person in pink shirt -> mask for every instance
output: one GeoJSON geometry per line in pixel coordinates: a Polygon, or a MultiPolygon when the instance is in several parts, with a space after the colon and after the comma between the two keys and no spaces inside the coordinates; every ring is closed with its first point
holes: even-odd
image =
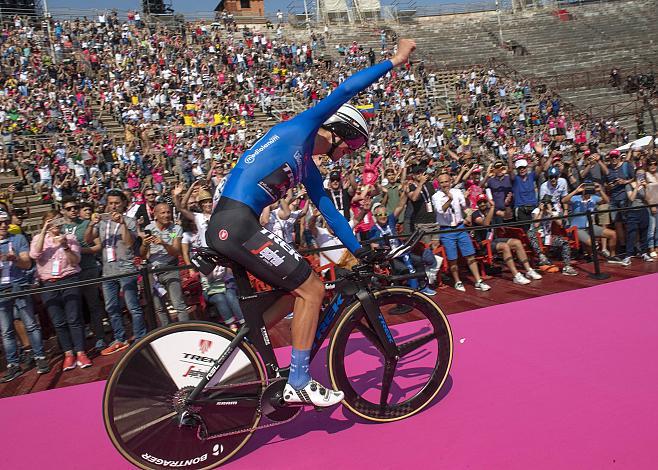
{"type": "Polygon", "coordinates": [[[60,346],[64,352],[63,371],[67,371],[77,367],[86,368],[92,365],[85,352],[84,324],[82,320],[81,301],[80,291],[78,287],[65,287],[66,284],[76,281],[79,272],[80,254],[81,248],[74,234],[64,234],[59,231],[64,220],[57,211],[51,210],[44,215],[42,231],[36,235],[32,241],[29,254],[36,262],[37,275],[43,286],[51,287],[62,285],[62,289],[45,292],[41,296],[55,329],[60,346]]]}

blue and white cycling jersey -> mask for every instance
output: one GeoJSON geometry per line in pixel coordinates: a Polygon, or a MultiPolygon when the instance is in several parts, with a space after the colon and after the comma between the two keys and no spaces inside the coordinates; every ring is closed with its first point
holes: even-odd
{"type": "Polygon", "coordinates": [[[340,214],[324,191],[322,177],[312,158],[315,137],[322,124],[350,99],[391,70],[393,66],[392,61],[385,61],[355,74],[345,81],[328,96],[313,107],[290,120],[276,125],[243,154],[228,176],[221,196],[247,204],[258,216],[265,207],[283,198],[288,190],[300,183],[304,185],[311,200],[318,209],[341,242],[353,253],[361,246],[344,216],[340,214]]]}

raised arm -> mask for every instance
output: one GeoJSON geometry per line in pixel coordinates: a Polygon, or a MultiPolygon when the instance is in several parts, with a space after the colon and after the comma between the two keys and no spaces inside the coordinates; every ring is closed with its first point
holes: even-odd
{"type": "Polygon", "coordinates": [[[313,165],[309,167],[308,175],[303,183],[311,200],[324,217],[327,223],[333,230],[336,235],[347,248],[353,255],[361,246],[354,234],[348,222],[343,215],[337,211],[332,201],[325,193],[322,182],[322,178],[318,169],[313,165]]]}
{"type": "Polygon", "coordinates": [[[394,67],[401,65],[407,62],[411,53],[415,50],[416,44],[413,40],[407,39],[401,39],[399,42],[397,52],[394,57],[368,68],[364,69],[347,79],[328,96],[322,100],[314,107],[293,118],[314,123],[315,127],[320,127],[322,123],[337,111],[339,107],[358,94],[387,73],[394,67]]]}

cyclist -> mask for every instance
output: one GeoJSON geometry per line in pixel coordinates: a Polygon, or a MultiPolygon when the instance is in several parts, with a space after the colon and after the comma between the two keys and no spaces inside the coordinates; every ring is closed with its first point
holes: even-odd
{"type": "Polygon", "coordinates": [[[367,123],[361,113],[347,101],[386,74],[394,67],[405,64],[416,46],[414,40],[400,39],[396,53],[392,58],[354,74],[315,106],[288,121],[276,125],[243,154],[228,176],[220,199],[210,220],[206,237],[208,246],[243,266],[263,281],[291,292],[293,296],[284,296],[265,312],[264,317],[267,326],[273,325],[292,310],[294,314],[291,327],[292,345],[290,373],[283,397],[290,403],[311,404],[319,408],[338,404],[344,397],[343,392],[326,389],[311,378],[309,372],[310,351],[316,331],[319,313],[324,294],[324,285],[308,264],[293,247],[260,225],[259,216],[265,207],[285,197],[287,190],[300,183],[304,185],[308,195],[342,243],[357,257],[365,257],[370,249],[361,247],[345,217],[339,213],[324,190],[322,177],[313,159],[314,155],[328,155],[334,162],[365,145],[369,136],[367,123]]]}

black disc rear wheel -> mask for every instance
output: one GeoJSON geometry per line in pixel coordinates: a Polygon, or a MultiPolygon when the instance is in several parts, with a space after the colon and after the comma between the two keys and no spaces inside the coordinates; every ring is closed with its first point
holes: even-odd
{"type": "Polygon", "coordinates": [[[152,332],[134,345],[115,366],[106,385],[103,405],[105,426],[111,440],[120,453],[133,464],[143,469],[182,467],[192,469],[208,469],[216,467],[231,457],[247,442],[260,419],[259,402],[266,380],[260,361],[250,346],[243,343],[236,349],[214,376],[197,401],[191,405],[185,405],[185,399],[236,335],[231,331],[212,323],[196,322],[175,324],[152,332]],[[181,426],[179,416],[181,410],[186,410],[189,417],[187,425],[181,426]],[[244,430],[220,439],[204,439],[209,435],[227,433],[244,430]]]}
{"type": "Polygon", "coordinates": [[[452,335],[447,319],[438,306],[425,295],[407,288],[396,287],[376,292],[375,296],[385,322],[400,353],[399,358],[386,358],[382,347],[358,302],[346,309],[339,320],[328,347],[328,366],[333,387],[346,393],[344,403],[351,411],[368,420],[382,422],[394,421],[406,418],[420,411],[435,398],[445,383],[451,365],[453,348],[452,335]]]}

